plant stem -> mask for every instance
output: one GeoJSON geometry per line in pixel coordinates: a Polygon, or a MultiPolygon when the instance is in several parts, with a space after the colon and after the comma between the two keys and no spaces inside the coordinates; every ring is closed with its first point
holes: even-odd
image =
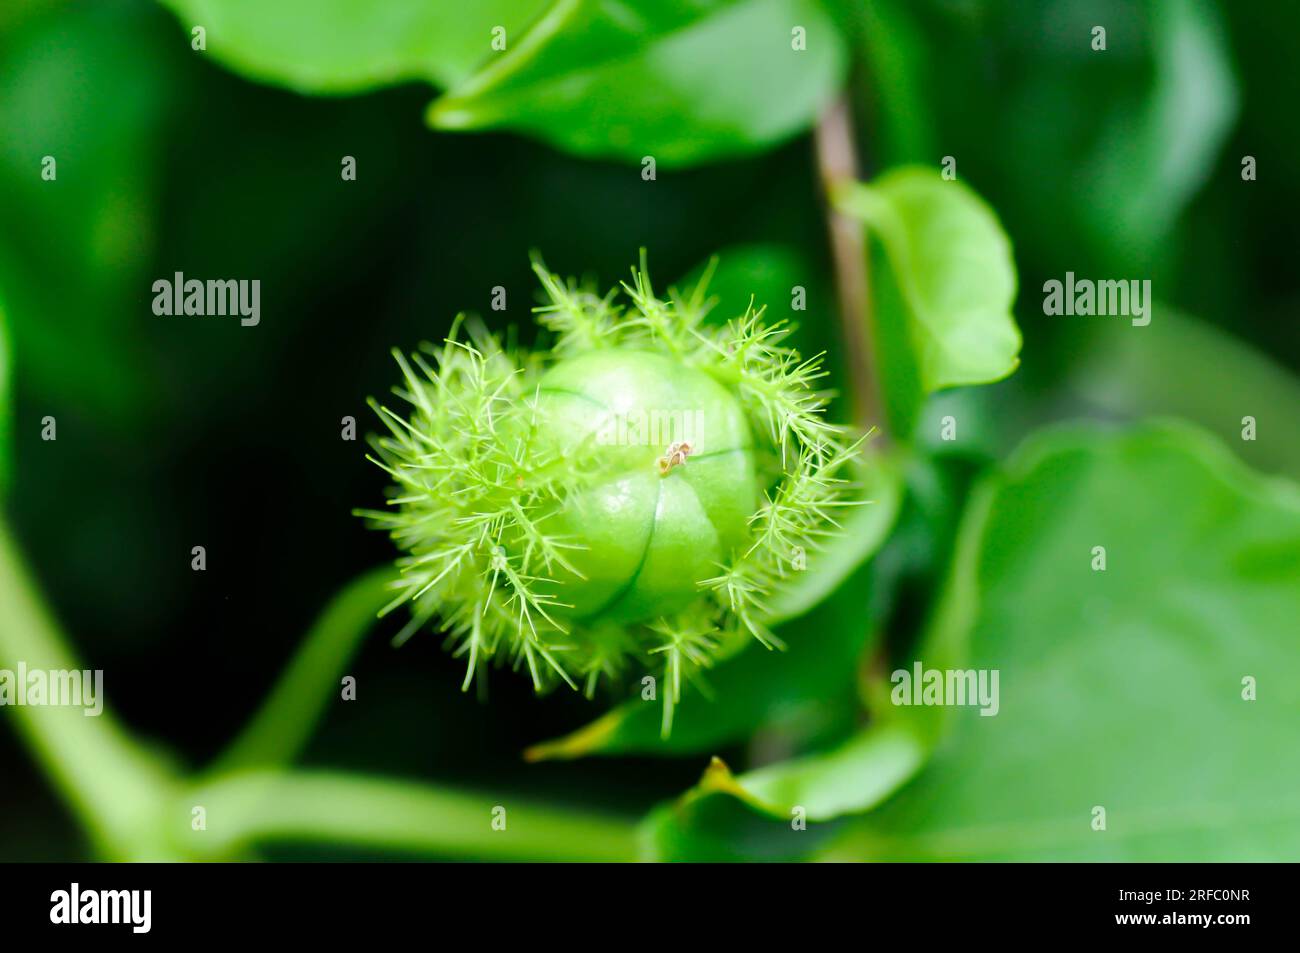
{"type": "Polygon", "coordinates": [[[188,829],[189,804],[203,805],[211,822],[207,831],[189,832],[185,846],[197,857],[229,857],[257,844],[329,844],[453,858],[532,860],[625,861],[639,857],[637,825],[621,818],[548,806],[507,795],[442,789],[405,781],[322,772],[257,771],[219,778],[192,790],[178,803],[178,814],[172,829],[188,829]],[[493,826],[494,817],[506,824],[502,831],[493,826]]]}
{"type": "Polygon", "coordinates": [[[859,172],[850,101],[844,94],[829,107],[818,122],[814,136],[818,167],[826,207],[827,223],[849,379],[852,383],[855,424],[865,431],[875,426],[877,432],[876,443],[882,450],[889,444],[885,419],[874,343],[876,339],[871,301],[866,229],[862,222],[838,211],[833,197],[837,187],[856,180],[859,172]]]}
{"type": "MultiPolygon", "coordinates": [[[[178,783],[161,762],[131,739],[106,708],[97,715],[88,715],[85,708],[42,706],[6,706],[19,732],[83,826],[100,855],[114,859],[127,859],[147,854],[157,859],[166,859],[166,851],[150,839],[163,803],[178,783]]],[[[13,669],[22,661],[29,671],[82,671],[82,667],[62,638],[26,570],[7,526],[0,518],[0,636],[0,668],[13,669]]]]}

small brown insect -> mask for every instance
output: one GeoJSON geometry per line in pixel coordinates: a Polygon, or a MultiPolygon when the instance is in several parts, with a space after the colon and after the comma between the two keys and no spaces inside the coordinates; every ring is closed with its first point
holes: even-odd
{"type": "Polygon", "coordinates": [[[666,476],[674,466],[685,465],[687,458],[693,451],[692,445],[685,441],[678,441],[669,445],[665,454],[657,459],[660,476],[666,476]]]}

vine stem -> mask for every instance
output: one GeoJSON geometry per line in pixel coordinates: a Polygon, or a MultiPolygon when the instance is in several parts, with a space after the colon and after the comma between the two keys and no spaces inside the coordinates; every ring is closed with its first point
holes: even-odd
{"type": "Polygon", "coordinates": [[[566,860],[604,862],[637,860],[642,854],[639,826],[620,817],[545,805],[527,799],[440,788],[413,782],[320,771],[258,770],[219,777],[194,789],[177,807],[175,829],[187,829],[188,803],[204,803],[211,816],[222,816],[224,824],[199,834],[189,834],[186,846],[201,858],[229,858],[260,846],[279,844],[330,844],[444,857],[509,860],[566,860]],[[491,823],[498,812],[504,825],[498,830],[491,823]]]}
{"type": "MultiPolygon", "coordinates": [[[[7,709],[18,730],[88,834],[101,857],[119,860],[147,856],[153,859],[170,859],[166,844],[151,839],[162,803],[178,786],[177,778],[162,761],[134,740],[106,708],[94,717],[75,707],[17,706],[7,709]]],[[[0,667],[11,668],[22,662],[29,671],[75,671],[84,669],[62,637],[24,566],[6,523],[0,518],[0,643],[0,667]]]]}
{"type": "Polygon", "coordinates": [[[847,95],[842,95],[824,112],[815,129],[814,138],[818,170],[827,210],[827,224],[834,271],[842,334],[846,349],[847,372],[851,381],[855,424],[864,430],[876,428],[875,444],[883,449],[888,443],[874,342],[876,338],[870,292],[870,280],[866,229],[862,222],[840,211],[835,200],[837,190],[858,179],[859,163],[855,140],[851,105],[847,95]]]}

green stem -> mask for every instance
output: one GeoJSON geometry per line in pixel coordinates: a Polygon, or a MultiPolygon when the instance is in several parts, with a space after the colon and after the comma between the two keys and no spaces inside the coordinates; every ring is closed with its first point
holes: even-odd
{"type": "Polygon", "coordinates": [[[339,697],[340,676],[374,622],[380,609],[392,599],[391,583],[399,577],[396,569],[388,565],[358,576],[331,601],[306,636],[300,648],[271,693],[251,721],[211,768],[211,773],[225,773],[237,769],[285,764],[293,760],[308,742],[328,700],[339,697]]]}
{"type": "Polygon", "coordinates": [[[448,790],[410,782],[326,772],[259,771],[218,778],[189,792],[179,805],[172,829],[189,829],[191,806],[203,806],[208,829],[189,832],[184,846],[192,856],[214,858],[235,856],[255,845],[315,843],[452,858],[531,860],[625,861],[638,858],[637,826],[630,821],[605,815],[574,812],[508,796],[448,790]]]}
{"type": "MultiPolygon", "coordinates": [[[[162,805],[176,785],[176,779],[155,756],[151,755],[130,738],[107,709],[93,716],[83,707],[7,706],[19,733],[89,835],[96,849],[106,857],[124,859],[147,854],[161,856],[156,844],[147,843],[162,805]]],[[[26,570],[6,523],[0,518],[0,642],[0,667],[13,671],[23,662],[28,671],[77,671],[83,669],[58,630],[26,570]]]]}

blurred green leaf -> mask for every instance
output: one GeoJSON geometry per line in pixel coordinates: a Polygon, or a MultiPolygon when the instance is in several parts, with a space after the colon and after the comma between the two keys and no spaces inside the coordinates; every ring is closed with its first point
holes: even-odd
{"type": "Polygon", "coordinates": [[[494,55],[491,45],[493,27],[504,27],[508,39],[520,34],[547,7],[551,0],[393,0],[276,0],[162,0],[177,16],[186,33],[201,25],[206,31],[207,52],[240,75],[307,93],[352,93],[412,80],[424,80],[444,88],[466,79],[481,62],[494,55]]]}
{"type": "Polygon", "coordinates": [[[473,4],[416,0],[379,4],[345,0],[267,4],[254,0],[165,0],[186,30],[203,25],[210,54],[241,75],[308,93],[350,93],[411,80],[424,80],[449,91],[428,109],[428,123],[442,130],[510,129],[530,134],[573,153],[638,161],[648,154],[667,167],[756,151],[808,128],[842,79],[848,61],[842,37],[817,0],[482,0],[473,4]],[[805,30],[806,49],[795,49],[794,30],[805,30]]]}
{"type": "Polygon", "coordinates": [[[872,157],[882,167],[911,162],[937,162],[941,154],[937,149],[938,134],[931,81],[934,72],[932,38],[925,35],[918,22],[913,0],[873,0],[869,4],[856,0],[830,0],[829,6],[858,49],[863,50],[867,79],[854,90],[869,104],[870,113],[874,120],[870,143],[872,157]]]}
{"type": "Polygon", "coordinates": [[[1300,851],[1300,761],[1280,754],[1300,748],[1300,655],[1295,650],[1295,621],[1300,611],[1300,491],[1291,483],[1260,478],[1206,436],[1183,425],[1147,425],[1120,434],[1075,428],[1035,437],[978,493],[966,520],[944,609],[917,657],[928,669],[961,665],[1000,672],[1000,711],[992,718],[970,708],[944,709],[950,731],[926,769],[910,786],[858,824],[832,856],[870,859],[1213,861],[1288,858],[1300,851]],[[1093,546],[1106,547],[1107,570],[1093,571],[1093,546]],[[1243,699],[1243,678],[1258,679],[1258,700],[1243,699]],[[1106,830],[1091,829],[1096,805],[1106,809],[1106,830]]]}
{"type": "Polygon", "coordinates": [[[869,185],[851,184],[837,192],[836,205],[865,223],[869,235],[880,243],[888,259],[888,269],[872,269],[876,292],[874,303],[881,371],[891,423],[899,436],[910,436],[924,396],[947,387],[995,382],[1016,369],[1021,338],[1010,309],[1016,293],[1016,272],[1009,241],[992,210],[968,187],[957,181],[944,181],[936,170],[912,166],[891,171],[869,185]]]}
{"type": "Polygon", "coordinates": [[[717,301],[707,318],[708,322],[721,324],[743,315],[750,305],[766,308],[766,316],[770,321],[787,320],[793,323],[800,317],[789,308],[794,287],[810,285],[813,266],[801,250],[789,245],[774,243],[752,243],[726,247],[677,282],[675,286],[685,291],[692,290],[707,275],[707,297],[717,301]]]}
{"type": "Polygon", "coordinates": [[[756,151],[808,128],[840,82],[848,60],[841,35],[817,0],[629,0],[616,4],[594,0],[557,0],[534,28],[494,62],[435,102],[427,114],[431,126],[449,130],[511,129],[529,133],[570,152],[639,162],[648,155],[664,166],[683,165],[756,151]],[[794,49],[795,28],[805,30],[807,49],[794,49]]]}
{"type": "Polygon", "coordinates": [[[1154,78],[1141,109],[1116,113],[1101,135],[1084,172],[1083,188],[1072,193],[1079,202],[1083,220],[1098,243],[1111,243],[1119,256],[1145,260],[1171,230],[1178,215],[1208,177],[1238,112],[1236,84],[1224,39],[1224,27],[1213,5],[1202,0],[1166,0],[1149,5],[1154,78]]]}
{"type": "Polygon", "coordinates": [[[654,810],[642,826],[653,857],[660,860],[738,860],[802,858],[816,851],[839,827],[831,822],[844,815],[869,810],[900,787],[923,765],[925,746],[900,723],[867,727],[835,750],[779,763],[734,777],[723,762],[715,758],[698,785],[679,800],[654,810]]]}
{"type": "Polygon", "coordinates": [[[114,11],[88,4],[32,16],[11,33],[0,35],[0,53],[8,80],[0,85],[0,178],[4,183],[4,201],[0,203],[0,284],[9,312],[13,349],[22,359],[24,386],[82,412],[92,411],[116,424],[131,423],[159,370],[145,346],[142,328],[148,312],[146,267],[154,240],[154,211],[158,180],[155,149],[172,89],[155,79],[168,63],[157,59],[145,10],[114,11]]]}
{"type": "Polygon", "coordinates": [[[1168,241],[1179,218],[1215,166],[1237,116],[1239,94],[1230,53],[1231,34],[1212,0],[1052,0],[971,0],[962,3],[922,0],[906,3],[908,19],[916,19],[924,38],[924,58],[903,68],[896,63],[908,32],[891,23],[888,34],[859,32],[870,66],[869,84],[894,84],[867,91],[881,104],[885,159],[937,163],[945,154],[956,158],[959,176],[993,199],[1019,246],[1057,274],[1071,267],[1077,272],[1148,273],[1177,245],[1168,241]],[[921,136],[898,133],[910,117],[896,115],[914,101],[925,104],[915,125],[942,131],[933,147],[921,136]],[[1106,50],[1093,50],[1092,29],[1100,24],[1106,28],[1106,50]]]}
{"type": "Polygon", "coordinates": [[[1300,479],[1300,422],[1293,410],[1300,406],[1300,382],[1293,373],[1244,341],[1156,301],[1151,324],[1136,331],[1125,324],[1105,324],[1092,327],[1086,345],[1078,347],[1068,383],[1071,390],[1105,413],[1132,416],[1175,416],[1197,423],[1230,445],[1252,466],[1300,479]],[[1256,439],[1242,440],[1243,417],[1255,417],[1256,439]]]}

